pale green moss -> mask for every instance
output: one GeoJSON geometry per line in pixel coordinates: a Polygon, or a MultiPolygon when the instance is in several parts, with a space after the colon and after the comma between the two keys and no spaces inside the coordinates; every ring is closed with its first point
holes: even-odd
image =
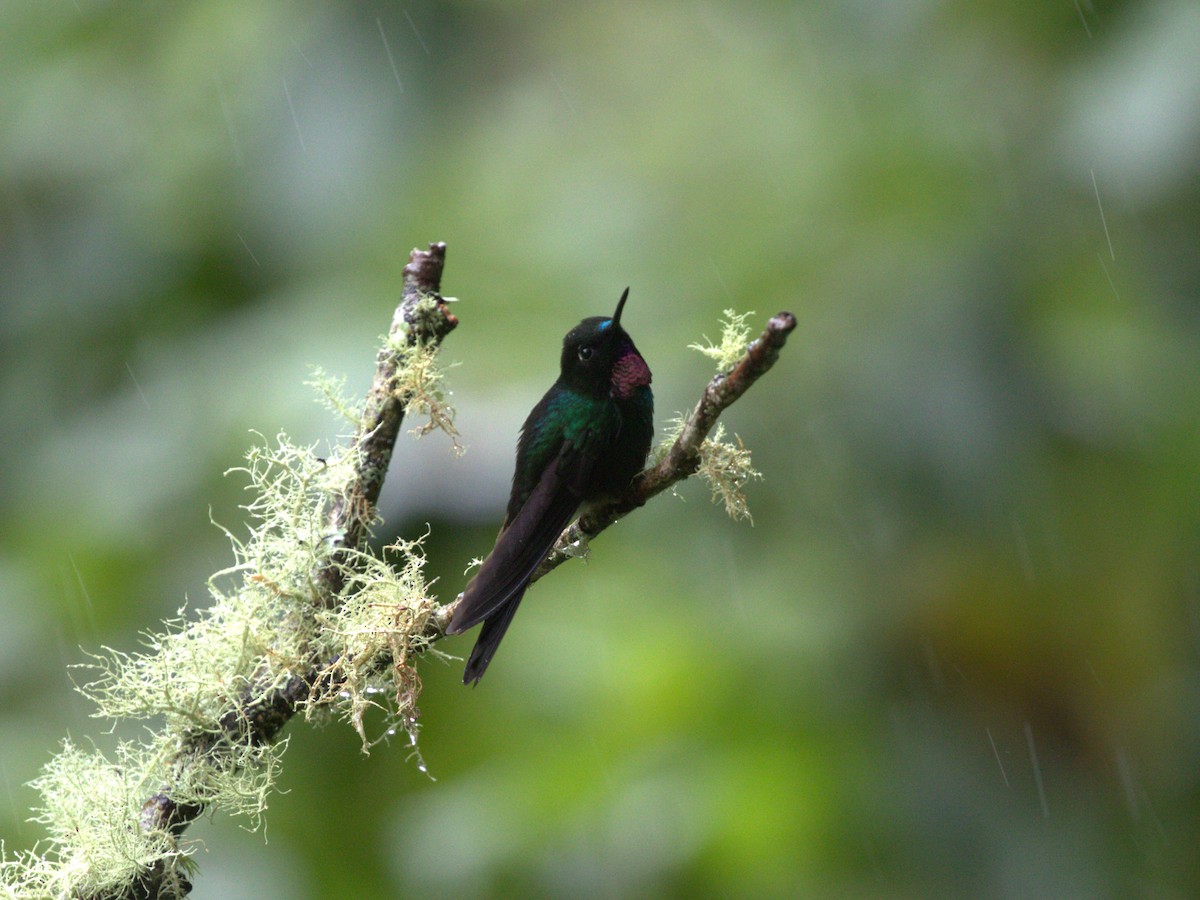
{"type": "MultiPolygon", "coordinates": [[[[442,318],[437,297],[430,295],[421,297],[410,310],[400,329],[393,331],[385,340],[385,348],[402,359],[403,363],[396,375],[392,388],[393,392],[405,405],[405,415],[426,418],[425,422],[411,431],[418,436],[424,436],[436,430],[444,432],[451,439],[454,452],[461,454],[462,448],[458,440],[460,436],[454,423],[454,410],[448,401],[444,385],[445,369],[439,357],[440,346],[436,342],[419,340],[409,343],[412,329],[417,326],[420,334],[436,334],[442,318]]],[[[455,298],[445,297],[442,302],[455,303],[455,298]]]]}
{"type": "Polygon", "coordinates": [[[652,449],[650,455],[650,465],[655,466],[662,462],[668,454],[671,448],[681,435],[687,422],[687,417],[682,413],[676,413],[665,425],[662,439],[652,449]]]}
{"type": "MultiPolygon", "coordinates": [[[[151,735],[141,744],[119,743],[111,763],[97,751],[86,752],[68,742],[33,784],[43,795],[35,820],[45,825],[49,836],[35,852],[0,858],[0,897],[124,896],[135,878],[157,864],[165,867],[167,895],[189,869],[191,845],[142,824],[142,804],[164,789],[175,804],[246,815],[257,828],[274,785],[286,741],[265,745],[237,739],[237,729],[222,721],[231,710],[251,707],[270,692],[312,672],[315,661],[325,661],[326,690],[317,690],[305,712],[327,708],[353,725],[367,747],[401,728],[416,754],[419,683],[411,656],[428,648],[422,634],[435,603],[423,578],[420,540],[393,548],[399,565],[362,551],[339,552],[342,535],[331,530],[332,511],[351,495],[360,451],[355,443],[322,456],[281,436],[250,449],[244,466],[233,471],[247,477],[249,528],[244,539],[228,531],[234,564],[209,579],[210,606],[185,618],[184,610],[161,631],[143,634],[143,651],[131,654],[105,648],[89,667],[93,679],[79,689],[96,703],[98,718],[150,720],[151,735]],[[341,607],[328,608],[315,576],[334,565],[346,586],[341,607]],[[380,734],[372,739],[364,720],[373,709],[381,715],[380,734]]],[[[388,340],[383,352],[398,352],[399,371],[391,388],[409,411],[430,416],[423,433],[440,427],[454,439],[453,410],[446,404],[434,345],[411,347],[388,340]]],[[[328,406],[359,429],[363,408],[345,397],[344,384],[317,370],[312,381],[328,406]]]]}
{"type": "Polygon", "coordinates": [[[107,649],[94,666],[99,676],[81,689],[97,704],[97,716],[116,719],[164,717],[169,728],[220,732],[219,718],[250,690],[269,689],[306,668],[315,631],[316,596],[311,573],[329,561],[333,546],[328,529],[328,505],[348,484],[354,472],[346,451],[321,460],[311,448],[298,447],[280,435],[274,447],[259,445],[247,452],[247,465],[234,471],[247,475],[253,498],[244,508],[253,522],[246,541],[228,533],[236,564],[209,579],[212,604],[189,623],[182,617],[168,623],[166,632],[143,634],[146,653],[128,655],[107,649]]]}
{"type": "MultiPolygon", "coordinates": [[[[711,435],[703,441],[699,449],[700,459],[697,473],[711,488],[713,502],[720,501],[731,518],[753,521],[744,492],[745,485],[752,480],[761,480],[763,476],[752,466],[751,453],[736,434],[733,439],[736,443],[726,440],[724,424],[718,423],[711,435]]],[[[664,459],[683,431],[687,420],[681,413],[669,421],[662,440],[651,452],[651,462],[655,466],[664,459]]]]}
{"type": "Polygon", "coordinates": [[[693,343],[688,347],[700,352],[716,361],[718,371],[723,373],[730,371],[745,353],[751,337],[751,329],[747,322],[754,312],[738,313],[732,309],[725,309],[723,315],[721,342],[715,344],[705,335],[705,344],[693,343]]]}
{"type": "MultiPolygon", "coordinates": [[[[720,501],[731,518],[752,520],[744,491],[745,485],[751,480],[761,479],[762,475],[752,465],[750,452],[736,434],[732,441],[726,440],[724,424],[718,423],[711,435],[703,440],[699,449],[700,460],[697,472],[710,486],[714,503],[720,501]]],[[[688,349],[695,349],[716,361],[718,372],[726,374],[743,358],[750,343],[751,331],[747,321],[753,313],[739,313],[727,308],[723,315],[721,342],[715,345],[705,336],[705,344],[691,344],[688,349]]],[[[673,445],[683,433],[688,419],[681,413],[668,422],[663,440],[652,450],[651,463],[656,465],[665,459],[673,445]]]]}
{"type": "Polygon", "coordinates": [[[320,367],[312,367],[311,379],[304,383],[318,392],[317,400],[333,413],[355,427],[360,423],[363,413],[363,407],[361,399],[350,395],[346,389],[346,376],[333,376],[320,367]]]}
{"type": "Polygon", "coordinates": [[[432,343],[420,343],[408,348],[404,366],[397,374],[393,390],[405,403],[405,416],[423,418],[424,422],[410,431],[417,436],[424,436],[438,429],[448,436],[456,453],[461,454],[462,448],[458,439],[460,435],[454,423],[454,410],[448,401],[448,394],[444,388],[445,370],[439,358],[438,346],[432,343]]]}
{"type": "Polygon", "coordinates": [[[392,332],[385,340],[385,346],[389,351],[400,354],[407,352],[409,345],[409,337],[415,326],[420,334],[437,334],[442,327],[443,315],[439,307],[440,303],[458,303],[457,297],[442,297],[432,294],[421,294],[414,305],[407,308],[407,315],[400,323],[400,327],[392,332]]]}
{"type": "Polygon", "coordinates": [[[87,896],[98,898],[116,896],[138,875],[159,862],[170,871],[186,873],[188,862],[183,850],[171,836],[160,831],[143,831],[138,826],[141,805],[159,786],[168,773],[165,758],[151,749],[125,743],[118,745],[114,764],[97,751],[87,751],[67,741],[32,785],[42,793],[42,804],[32,819],[46,826],[49,836],[45,852],[25,854],[4,862],[1,870],[7,895],[24,898],[87,896]]]}
{"type": "Polygon", "coordinates": [[[705,439],[700,449],[701,459],[698,474],[705,479],[711,489],[713,502],[722,501],[728,515],[735,520],[744,518],[753,522],[743,488],[749,480],[761,480],[763,476],[752,465],[750,452],[744,445],[739,437],[735,435],[736,447],[731,441],[726,441],[724,425],[719,423],[710,438],[705,439]]]}
{"type": "Polygon", "coordinates": [[[388,547],[393,561],[360,553],[350,576],[349,598],[338,607],[322,611],[318,617],[322,644],[321,657],[330,660],[319,681],[328,686],[311,698],[305,711],[308,716],[327,708],[354,727],[361,739],[364,752],[403,729],[412,747],[416,748],[419,712],[416,703],[422,686],[414,665],[413,655],[435,653],[423,635],[429,618],[437,605],[424,578],[422,539],[388,547]],[[376,713],[380,723],[367,727],[367,716],[376,713]]]}

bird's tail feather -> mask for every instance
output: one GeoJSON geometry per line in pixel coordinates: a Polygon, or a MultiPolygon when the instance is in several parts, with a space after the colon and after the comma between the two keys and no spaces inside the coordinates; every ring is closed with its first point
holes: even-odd
{"type": "Polygon", "coordinates": [[[511,622],[525,591],[521,589],[485,620],[473,649],[466,664],[463,679],[463,684],[474,684],[478,682],[486,670],[511,622]]]}

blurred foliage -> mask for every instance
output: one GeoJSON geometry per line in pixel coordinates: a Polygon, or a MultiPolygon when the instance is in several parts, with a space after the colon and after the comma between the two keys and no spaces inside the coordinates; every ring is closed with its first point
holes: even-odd
{"type": "MultiPolygon", "coordinates": [[[[611,894],[1194,895],[1200,882],[1200,553],[1200,53],[1200,8],[1193,2],[654,3],[114,3],[57,0],[0,5],[0,829],[9,851],[34,845],[30,782],[66,734],[114,742],[71,688],[68,666],[103,644],[125,651],[229,562],[225,539],[208,518],[239,528],[242,483],[223,477],[258,431],[334,441],[339,429],[303,384],[315,364],[365,388],[411,245],[448,241],[447,287],[463,324],[446,344],[465,457],[438,437],[401,446],[384,496],[385,539],[423,534],[444,598],[461,589],[466,561],[487,551],[503,509],[517,425],[553,377],[561,334],[632,285],[627,324],[653,369],[661,421],[692,404],[710,370],[686,345],[717,329],[721,309],[792,310],[801,322],[780,365],[726,416],[766,478],[746,487],[755,526],[727,521],[698,484],[655,502],[597,541],[590,564],[564,567],[537,587],[480,689],[463,690],[458,666],[424,666],[423,776],[396,743],[364,758],[350,728],[294,726],[264,842],[225,819],[202,823],[196,897],[611,894]]],[[[465,655],[471,635],[444,646],[465,655]]]]}

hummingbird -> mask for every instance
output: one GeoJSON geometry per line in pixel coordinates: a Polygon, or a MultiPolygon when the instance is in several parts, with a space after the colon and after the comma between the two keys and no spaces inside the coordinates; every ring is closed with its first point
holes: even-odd
{"type": "Polygon", "coordinates": [[[487,668],[513,618],[533,574],[579,508],[625,489],[642,468],[653,437],[653,401],[650,369],[620,322],[629,291],[626,287],[612,317],[587,317],[564,336],[558,378],[530,413],[521,429],[509,503],[495,546],[465,590],[447,628],[447,634],[460,634],[482,621],[483,626],[465,667],[463,684],[477,683],[487,668]]]}

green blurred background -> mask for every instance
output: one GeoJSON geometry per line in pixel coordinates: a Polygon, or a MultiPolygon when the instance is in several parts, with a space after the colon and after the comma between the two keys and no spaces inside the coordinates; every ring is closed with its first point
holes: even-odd
{"type": "MultiPolygon", "coordinates": [[[[349,728],[295,725],[264,838],[225,816],[199,822],[197,898],[572,895],[1194,896],[1200,884],[1200,7],[1194,2],[639,3],[120,3],[42,0],[0,4],[0,833],[9,851],[34,845],[29,782],[65,735],[111,746],[67,670],[103,644],[125,649],[182,603],[205,605],[205,578],[232,558],[209,518],[241,528],[242,480],[222,476],[259,432],[328,443],[340,430],[303,384],[315,364],[366,387],[411,246],[448,242],[445,286],[463,323],[444,346],[467,454],[457,460],[440,437],[401,443],[383,499],[383,538],[424,533],[443,599],[461,589],[466,561],[488,551],[505,502],[517,426],[554,376],[562,333],[633,286],[625,321],[654,370],[660,421],[690,406],[712,371],[686,344],[717,332],[720,310],[794,311],[800,323],[778,367],[726,416],[767,478],[748,491],[755,525],[730,522],[698,483],[658,500],[598,540],[590,564],[564,567],[535,588],[481,687],[463,689],[460,663],[422,665],[425,778],[399,742],[364,758],[349,728]]],[[[443,645],[465,656],[473,635],[443,645]]]]}

